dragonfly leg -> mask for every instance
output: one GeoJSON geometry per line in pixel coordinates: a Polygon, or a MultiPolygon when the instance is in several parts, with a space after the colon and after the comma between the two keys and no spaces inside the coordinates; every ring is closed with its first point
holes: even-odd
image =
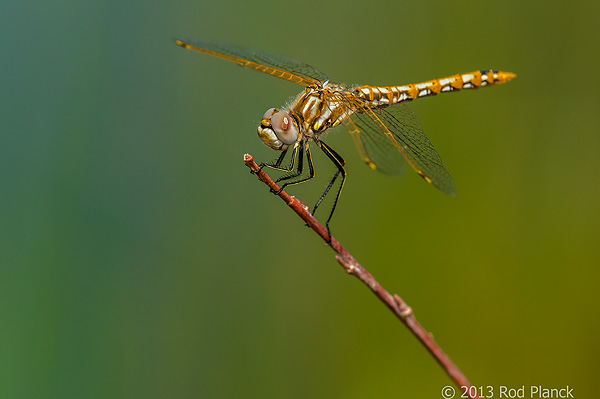
{"type": "Polygon", "coordinates": [[[297,143],[293,148],[290,163],[288,167],[281,167],[281,166],[289,148],[282,151],[281,155],[278,158],[276,162],[272,163],[260,163],[259,167],[261,171],[264,167],[280,171],[289,172],[293,170],[295,165],[299,144],[297,143]]]}
{"type": "Polygon", "coordinates": [[[275,181],[277,182],[289,179],[300,176],[302,174],[303,170],[302,152],[305,152],[309,171],[309,175],[296,181],[288,182],[282,185],[279,192],[289,185],[293,185],[305,182],[311,179],[315,176],[313,164],[309,146],[307,141],[303,147],[300,151],[300,155],[298,164],[298,168],[297,172],[289,176],[283,177],[275,181]]]}
{"type": "MultiPolygon", "coordinates": [[[[281,155],[278,158],[274,163],[262,163],[259,165],[259,169],[256,171],[251,170],[250,172],[251,174],[255,174],[261,171],[264,167],[268,167],[277,170],[281,170],[280,164],[281,165],[287,153],[288,149],[287,149],[283,151],[282,151],[281,155]]],[[[294,152],[295,150],[294,148],[292,155],[292,162],[295,156],[294,152]]]]}
{"type": "MultiPolygon", "coordinates": [[[[291,174],[282,176],[275,180],[275,183],[278,183],[282,181],[292,179],[301,175],[303,171],[303,163],[304,149],[302,146],[298,151],[297,161],[297,165],[296,170],[292,173],[291,174]]],[[[290,172],[293,168],[289,170],[290,172]]]]}
{"type": "MultiPolygon", "coordinates": [[[[296,171],[286,176],[283,176],[275,180],[275,184],[285,180],[291,179],[298,176],[302,174],[303,168],[304,150],[305,149],[301,148],[298,151],[298,158],[297,156],[298,161],[296,169],[296,171]]],[[[274,194],[278,195],[284,189],[287,184],[283,184],[278,191],[271,190],[274,194]]]]}
{"type": "Polygon", "coordinates": [[[331,234],[329,226],[329,223],[333,215],[342,190],[344,185],[347,173],[344,167],[345,160],[330,147],[321,141],[316,141],[317,144],[338,169],[313,209],[313,215],[326,196],[337,179],[341,174],[341,182],[338,190],[330,213],[326,222],[326,226],[329,236],[329,243],[331,240],[331,234]]]}

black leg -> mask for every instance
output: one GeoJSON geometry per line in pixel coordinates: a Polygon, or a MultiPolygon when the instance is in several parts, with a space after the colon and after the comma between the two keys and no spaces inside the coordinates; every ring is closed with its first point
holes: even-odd
{"type": "Polygon", "coordinates": [[[292,149],[292,154],[289,166],[286,168],[282,168],[281,166],[289,148],[289,147],[285,150],[283,150],[281,154],[275,163],[261,163],[259,166],[261,170],[264,167],[268,167],[268,168],[280,171],[289,172],[293,170],[295,165],[297,156],[298,148],[301,146],[297,142],[292,149]]]}
{"type": "Polygon", "coordinates": [[[347,174],[344,167],[345,162],[342,157],[338,154],[330,147],[321,141],[315,141],[317,144],[338,169],[319,200],[313,210],[313,215],[318,207],[326,196],[337,179],[341,174],[341,183],[336,195],[332,209],[326,222],[326,226],[329,236],[329,243],[331,240],[331,236],[329,224],[334,212],[346,179],[347,174]]]}
{"type": "Polygon", "coordinates": [[[298,151],[298,165],[295,172],[290,174],[286,176],[283,176],[275,180],[275,183],[279,183],[279,182],[297,177],[302,174],[303,168],[303,163],[304,147],[301,147],[298,151]]]}
{"type": "MultiPolygon", "coordinates": [[[[283,161],[286,155],[289,148],[288,146],[288,149],[284,150],[276,162],[273,166],[279,168],[283,161]]],[[[294,158],[294,153],[296,150],[296,148],[294,148],[292,152],[292,162],[294,158]]],[[[293,165],[293,162],[292,163],[293,165]]]]}
{"type": "Polygon", "coordinates": [[[334,175],[333,177],[328,184],[325,190],[313,208],[312,214],[314,215],[317,209],[328,193],[339,175],[341,173],[339,169],[334,175]]]}
{"type": "MultiPolygon", "coordinates": [[[[282,191],[286,186],[293,185],[305,182],[315,177],[313,162],[308,142],[305,142],[303,149],[306,154],[306,158],[309,170],[309,174],[307,177],[294,181],[285,183],[280,187],[282,191]]],[[[279,181],[299,176],[301,174],[301,172],[276,180],[279,181]]]]}
{"type": "Polygon", "coordinates": [[[276,169],[280,169],[279,168],[284,159],[288,149],[287,149],[281,152],[281,154],[276,162],[272,164],[266,163],[260,163],[259,168],[256,172],[251,170],[250,173],[253,174],[260,172],[266,166],[270,168],[276,169]]]}
{"type": "MultiPolygon", "coordinates": [[[[279,183],[279,182],[297,177],[302,174],[303,168],[303,161],[304,149],[305,148],[301,147],[298,152],[298,165],[295,172],[287,176],[283,176],[275,180],[275,183],[279,183]]],[[[272,190],[270,191],[277,195],[290,183],[286,183],[286,184],[281,185],[279,190],[276,191],[272,190]]]]}

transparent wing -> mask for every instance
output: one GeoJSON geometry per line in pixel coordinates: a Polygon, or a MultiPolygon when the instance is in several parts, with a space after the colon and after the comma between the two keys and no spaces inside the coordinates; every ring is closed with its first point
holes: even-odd
{"type": "Polygon", "coordinates": [[[386,174],[397,175],[403,172],[407,163],[428,182],[445,193],[455,197],[455,186],[452,178],[443,166],[441,158],[431,143],[425,135],[414,113],[404,103],[385,108],[370,108],[361,103],[357,110],[345,123],[353,137],[358,150],[369,166],[386,174]]]}
{"type": "Polygon", "coordinates": [[[368,118],[364,121],[354,114],[351,118],[347,119],[344,123],[350,132],[359,153],[362,158],[371,168],[392,176],[400,176],[405,173],[408,164],[404,158],[399,153],[387,136],[382,133],[366,133],[369,132],[376,132],[381,129],[368,118]]]}
{"type": "Polygon", "coordinates": [[[305,86],[320,84],[328,80],[328,79],[323,73],[308,65],[294,59],[263,50],[242,47],[230,44],[206,40],[192,39],[175,39],[176,44],[188,49],[211,55],[237,64],[247,68],[257,70],[282,79],[305,86]]]}

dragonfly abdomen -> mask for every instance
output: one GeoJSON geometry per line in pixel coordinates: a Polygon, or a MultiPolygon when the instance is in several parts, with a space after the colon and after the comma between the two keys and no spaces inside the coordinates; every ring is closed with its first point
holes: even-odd
{"type": "Polygon", "coordinates": [[[400,86],[373,86],[367,85],[359,87],[354,90],[355,95],[362,99],[367,101],[372,107],[385,106],[413,100],[422,97],[431,96],[446,92],[457,91],[463,89],[474,89],[487,86],[503,84],[509,81],[517,75],[508,72],[488,70],[480,70],[468,73],[458,74],[439,79],[435,79],[419,83],[400,86]]]}

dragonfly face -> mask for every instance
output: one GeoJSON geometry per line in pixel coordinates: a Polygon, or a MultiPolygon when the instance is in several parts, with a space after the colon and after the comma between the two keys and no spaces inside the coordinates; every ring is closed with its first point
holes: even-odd
{"type": "Polygon", "coordinates": [[[257,130],[259,136],[265,145],[275,150],[286,151],[290,145],[298,141],[301,137],[298,132],[299,130],[297,120],[290,115],[289,113],[280,111],[275,108],[270,108],[263,116],[257,130]]]}
{"type": "Polygon", "coordinates": [[[412,111],[404,103],[419,98],[454,91],[503,84],[515,77],[513,73],[491,70],[481,70],[418,83],[398,86],[373,86],[367,85],[351,88],[331,83],[323,73],[312,67],[299,61],[270,52],[205,40],[176,40],[176,44],[184,48],[211,55],[306,87],[286,109],[271,108],[264,114],[258,127],[258,135],[268,147],[281,151],[280,157],[273,163],[264,163],[260,166],[291,173],[279,178],[275,182],[284,182],[280,188],[304,182],[315,176],[309,144],[315,143],[335,166],[337,170],[313,210],[313,214],[337,181],[339,185],[332,209],[326,223],[328,227],[346,178],[345,163],[342,157],[319,138],[326,129],[341,125],[345,126],[350,134],[363,161],[371,168],[390,175],[401,175],[408,165],[427,182],[449,195],[455,195],[454,181],[443,166],[441,158],[423,132],[419,123],[412,111]],[[282,167],[285,156],[291,152],[289,166],[282,167]],[[307,175],[304,168],[306,159],[307,175]]]}

